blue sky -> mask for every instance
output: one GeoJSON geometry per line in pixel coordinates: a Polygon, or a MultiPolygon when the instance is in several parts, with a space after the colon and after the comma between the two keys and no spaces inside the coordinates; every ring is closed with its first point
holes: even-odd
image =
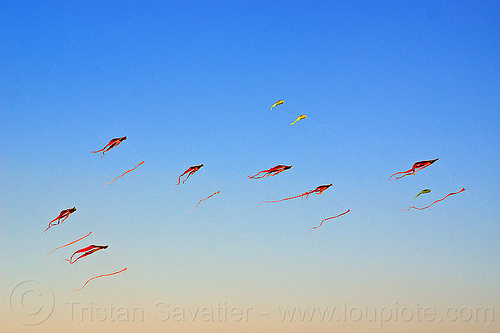
{"type": "MultiPolygon", "coordinates": [[[[271,311],[279,306],[339,304],[346,301],[364,306],[424,302],[443,308],[450,306],[493,306],[500,312],[499,174],[499,4],[491,0],[478,3],[434,2],[282,2],[113,2],[43,3],[2,1],[0,7],[0,193],[1,293],[6,313],[0,324],[14,331],[21,329],[8,310],[8,298],[14,285],[29,278],[51,286],[57,296],[55,316],[36,328],[41,331],[65,328],[64,302],[75,299],[99,304],[110,299],[130,304],[152,304],[159,299],[194,305],[226,300],[271,311]],[[58,257],[42,259],[50,251],[90,232],[94,234],[79,245],[106,244],[110,247],[70,266],[58,257]],[[252,216],[259,202],[290,197],[331,182],[334,187],[304,203],[299,199],[263,206],[252,216]],[[438,163],[393,184],[387,179],[392,173],[409,169],[414,162],[439,157],[438,163]],[[292,169],[272,178],[250,181],[246,176],[279,164],[292,164],[292,169]],[[123,275],[91,282],[83,294],[72,294],[89,277],[129,267],[123,275]],[[467,190],[424,211],[399,212],[410,205],[423,206],[463,187],[467,190]],[[62,210],[76,205],[77,213],[44,234],[48,222],[62,210]],[[89,151],[100,149],[113,138],[127,135],[128,139],[101,159],[89,151]],[[182,186],[175,186],[178,176],[191,165],[206,165],[182,186]],[[313,231],[311,236],[302,235],[325,218],[347,211],[352,212],[313,231]],[[103,190],[104,184],[141,162],[145,163],[103,190]],[[222,191],[187,215],[197,202],[218,190],[222,191]],[[432,188],[432,193],[412,199],[422,188],[432,188]],[[302,113],[308,118],[289,126],[302,113]],[[270,106],[280,99],[286,102],[270,110],[270,106]]],[[[432,331],[486,331],[494,326],[433,323],[432,331]]],[[[236,327],[245,331],[285,329],[277,320],[236,327]]],[[[365,323],[343,328],[347,331],[375,331],[365,323]]],[[[56,254],[65,257],[80,248],[75,245],[56,254]]],[[[333,327],[321,322],[314,330],[329,330],[333,327]]],[[[392,327],[395,331],[410,328],[400,323],[392,327]]],[[[309,326],[286,327],[301,332],[309,326]]],[[[80,323],[82,331],[92,324],[80,323]]]]}

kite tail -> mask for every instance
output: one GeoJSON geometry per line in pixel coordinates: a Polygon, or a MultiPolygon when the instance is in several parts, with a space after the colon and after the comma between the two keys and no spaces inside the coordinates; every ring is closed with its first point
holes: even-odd
{"type": "Polygon", "coordinates": [[[93,233],[91,232],[90,231],[88,235],[87,233],[87,235],[80,238],[72,242],[67,244],[60,247],[58,247],[53,250],[48,254],[46,256],[44,259],[46,259],[46,257],[58,249],[71,245],[87,237],[93,233]]]}
{"type": "Polygon", "coordinates": [[[61,221],[62,216],[55,219],[49,222],[49,224],[47,228],[46,230],[45,228],[45,232],[50,228],[55,225],[58,225],[64,222],[69,216],[69,214],[65,216],[64,217],[61,221]],[[61,220],[59,221],[57,222],[59,223],[53,224],[51,223],[57,220],[61,220]]]}
{"type": "Polygon", "coordinates": [[[258,208],[257,206],[256,210],[253,212],[252,217],[258,209],[261,204],[266,203],[275,203],[284,201],[289,200],[296,198],[301,197],[307,194],[308,192],[301,194],[296,196],[283,199],[274,201],[266,201],[259,203],[258,208]]]}
{"type": "Polygon", "coordinates": [[[248,176],[247,174],[247,178],[248,177],[251,179],[256,179],[261,178],[263,177],[257,177],[258,175],[265,172],[269,172],[269,170],[264,170],[262,171],[261,171],[258,173],[252,176],[248,176]]]}
{"type": "Polygon", "coordinates": [[[51,228],[52,224],[53,221],[57,220],[57,218],[49,222],[48,226],[45,230],[45,232],[49,229],[51,228]]]}
{"type": "Polygon", "coordinates": [[[406,210],[404,211],[408,211],[412,208],[413,208],[417,210],[422,210],[426,209],[430,207],[434,204],[443,200],[452,195],[454,195],[462,192],[465,191],[465,188],[462,188],[460,191],[456,192],[454,192],[450,193],[443,198],[435,201],[428,206],[421,208],[419,208],[412,206],[407,209],[402,209],[399,211],[406,210]]]}
{"type": "Polygon", "coordinates": [[[134,168],[127,171],[121,175],[117,177],[111,182],[107,182],[104,187],[105,189],[106,187],[106,185],[109,184],[113,183],[115,181],[119,178],[123,176],[129,172],[133,171],[134,170],[139,166],[145,162],[143,161],[141,162],[135,167],[134,168]]]}
{"type": "Polygon", "coordinates": [[[409,172],[405,174],[396,178],[395,178],[394,182],[395,181],[409,175],[414,175],[414,172],[409,172]]]}
{"type": "Polygon", "coordinates": [[[179,179],[177,185],[179,185],[181,181],[181,178],[187,173],[189,172],[187,171],[191,171],[189,169],[187,170],[182,174],[179,176],[179,179]]]}
{"type": "Polygon", "coordinates": [[[261,204],[266,202],[262,202],[260,203],[259,203],[257,207],[254,212],[253,212],[251,216],[253,216],[256,212],[261,204]]]}
{"type": "Polygon", "coordinates": [[[121,270],[113,273],[105,274],[93,277],[86,281],[84,285],[80,288],[76,290],[73,291],[75,292],[81,290],[92,280],[98,278],[106,276],[109,276],[123,272],[124,271],[128,269],[126,268],[125,268],[121,270]]]}
{"type": "MultiPolygon", "coordinates": [[[[405,174],[412,171],[412,169],[408,169],[410,170],[395,173],[390,176],[389,179],[390,181],[391,179],[394,175],[401,174],[405,174]]],[[[405,176],[407,176],[405,175],[401,177],[398,177],[396,180],[405,176]]]]}
{"type": "Polygon", "coordinates": [[[196,209],[201,202],[208,199],[213,196],[220,193],[220,191],[218,191],[205,198],[206,199],[201,199],[198,203],[188,214],[189,214],[195,209],[196,209]]]}
{"type": "Polygon", "coordinates": [[[339,215],[324,219],[321,221],[320,225],[315,227],[311,228],[309,233],[305,233],[308,235],[310,235],[313,229],[315,229],[321,227],[322,223],[325,221],[332,219],[337,218],[343,215],[348,213],[349,212],[350,212],[349,208],[346,212],[339,214],[339,215]]]}
{"type": "Polygon", "coordinates": [[[108,147],[113,143],[109,143],[101,149],[97,151],[91,151],[91,153],[97,153],[103,151],[107,151],[113,147],[108,147]],[[108,148],[107,150],[105,149],[108,148]]]}

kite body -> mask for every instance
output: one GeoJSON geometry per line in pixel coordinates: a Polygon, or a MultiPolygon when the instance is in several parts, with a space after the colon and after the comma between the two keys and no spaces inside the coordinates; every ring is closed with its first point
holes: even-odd
{"type": "Polygon", "coordinates": [[[119,138],[115,138],[110,141],[105,147],[97,151],[93,151],[90,153],[97,153],[102,151],[103,153],[104,154],[100,157],[102,158],[106,152],[120,144],[123,141],[127,139],[127,137],[126,136],[119,138]]]}
{"type": "Polygon", "coordinates": [[[293,125],[300,120],[305,119],[306,117],[306,115],[301,115],[292,123],[290,124],[293,125]]]}
{"type": "Polygon", "coordinates": [[[95,252],[102,249],[105,249],[109,246],[105,245],[107,246],[90,245],[90,246],[83,248],[75,252],[70,258],[71,259],[64,259],[67,261],[71,264],[75,263],[75,262],[81,258],[82,258],[94,253],[95,252]],[[74,256],[79,253],[83,253],[74,260],[73,259],[74,256]]]}
{"type": "Polygon", "coordinates": [[[291,168],[293,166],[289,165],[290,166],[284,165],[278,165],[274,167],[273,167],[270,169],[261,171],[255,175],[251,176],[246,176],[249,177],[251,179],[255,179],[266,178],[269,176],[274,176],[282,172],[291,168]],[[262,175],[259,174],[263,173],[262,174],[262,175]]]}
{"type": "Polygon", "coordinates": [[[284,103],[284,101],[282,100],[277,101],[276,103],[272,105],[271,109],[276,106],[284,103]]]}
{"type": "Polygon", "coordinates": [[[175,185],[179,185],[181,180],[181,177],[185,175],[186,174],[188,174],[186,178],[186,179],[184,179],[182,183],[184,184],[190,176],[196,172],[197,171],[205,165],[203,164],[199,164],[201,165],[193,166],[189,168],[182,174],[179,177],[178,183],[175,185]]]}
{"type": "Polygon", "coordinates": [[[57,225],[63,222],[64,222],[64,220],[68,218],[70,214],[76,211],[76,207],[75,207],[61,211],[59,215],[56,218],[49,222],[49,224],[45,232],[50,228],[55,225],[57,225]],[[57,222],[57,223],[54,222],[58,221],[57,222]]]}
{"type": "Polygon", "coordinates": [[[311,190],[302,194],[296,196],[274,201],[265,201],[260,203],[252,215],[256,212],[261,204],[266,203],[275,203],[293,199],[301,197],[303,198],[305,196],[307,200],[309,195],[314,193],[318,194],[322,194],[325,190],[332,186],[334,184],[329,184],[327,185],[323,185],[319,186],[313,190],[311,190]]]}
{"type": "Polygon", "coordinates": [[[429,166],[438,160],[438,158],[431,160],[420,161],[415,163],[414,164],[410,170],[399,172],[392,174],[389,178],[390,181],[393,176],[400,174],[402,174],[403,175],[394,179],[394,181],[402,178],[408,175],[413,175],[417,172],[429,166]]]}
{"type": "Polygon", "coordinates": [[[421,191],[414,197],[416,198],[422,194],[426,194],[431,192],[431,189],[425,189],[421,191]]]}

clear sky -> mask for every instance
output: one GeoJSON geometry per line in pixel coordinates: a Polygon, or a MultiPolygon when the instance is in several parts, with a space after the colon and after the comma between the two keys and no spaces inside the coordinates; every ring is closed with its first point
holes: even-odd
{"type": "Polygon", "coordinates": [[[497,332],[500,328],[500,151],[498,136],[500,129],[500,6],[498,1],[460,2],[385,1],[375,5],[372,1],[167,1],[163,2],[95,1],[64,2],[0,1],[0,325],[2,332],[135,332],[196,331],[213,332],[472,332],[497,332]],[[262,205],[252,216],[259,202],[295,196],[330,182],[334,185],[319,196],[262,205]],[[440,161],[413,175],[390,183],[390,174],[411,168],[414,162],[436,158],[440,161]],[[61,259],[90,244],[110,246],[71,265],[61,259]],[[250,181],[246,176],[279,164],[290,164],[294,167],[274,177],[250,181]],[[129,138],[104,156],[89,153],[121,135],[129,138]],[[78,210],[63,223],[44,232],[50,220],[74,205],[78,210]],[[180,174],[189,167],[202,163],[206,165],[183,185],[175,186],[180,174]],[[399,211],[412,205],[422,207],[463,188],[467,190],[422,211],[399,211]],[[127,272],[90,281],[84,290],[73,292],[89,278],[128,267],[127,272]],[[90,237],[43,258],[53,249],[93,231],[90,237]],[[317,317],[285,317],[292,310],[315,312],[317,317]],[[310,228],[349,209],[351,213],[327,222],[307,236],[310,228]],[[104,188],[104,184],[143,161],[143,165],[104,188]],[[337,309],[331,320],[318,316],[326,310],[337,309]],[[187,214],[202,199],[215,192],[220,192],[187,214]],[[433,192],[413,198],[424,187],[433,192]],[[290,125],[302,113],[308,118],[290,125]],[[475,318],[486,308],[486,318],[475,318]],[[270,110],[278,99],[285,102],[270,110]]]}

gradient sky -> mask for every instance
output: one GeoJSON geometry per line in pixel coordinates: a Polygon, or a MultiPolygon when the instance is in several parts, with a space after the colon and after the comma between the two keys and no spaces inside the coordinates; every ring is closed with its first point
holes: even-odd
{"type": "MultiPolygon", "coordinates": [[[[497,141],[500,128],[500,6],[497,1],[461,2],[387,1],[377,5],[370,1],[241,1],[162,2],[94,1],[37,3],[28,1],[0,1],[0,322],[1,332],[135,332],[196,331],[215,332],[388,332],[497,332],[500,328],[500,148],[497,141]],[[379,320],[282,321],[279,312],[286,307],[345,307],[371,310],[431,307],[442,317],[450,307],[459,309],[494,308],[495,322],[437,319],[430,322],[391,320],[382,327],[379,320]],[[49,319],[33,328],[19,323],[27,318],[12,313],[13,288],[29,279],[53,290],[56,305],[49,319]],[[252,309],[248,321],[158,320],[158,303],[172,315],[175,309],[217,308],[219,303],[231,308],[252,309]],[[111,322],[109,315],[101,322],[89,315],[80,320],[83,308],[115,307],[144,309],[143,322],[111,322]],[[291,197],[331,182],[334,186],[319,196],[263,205],[251,216],[260,201],[291,197]],[[391,183],[388,175],[411,168],[413,162],[440,157],[438,162],[414,175],[391,183]],[[60,259],[91,243],[110,247],[71,265],[60,259]],[[267,179],[249,180],[246,176],[279,164],[291,164],[293,169],[267,179]],[[44,233],[46,226],[61,210],[75,206],[78,210],[63,223],[44,233]],[[101,158],[89,151],[100,149],[113,138],[127,135],[128,139],[101,158]],[[399,212],[411,205],[421,207],[463,188],[467,190],[424,211],[399,212]],[[206,164],[182,186],[175,186],[178,176],[191,165],[206,164]],[[81,292],[72,292],[93,276],[126,268],[125,273],[92,281],[81,292]],[[44,258],[51,250],[91,232],[91,237],[44,258]],[[352,212],[304,235],[323,219],[348,210],[352,212]],[[104,184],[142,161],[143,165],[104,189],[104,184]],[[187,214],[199,200],[220,189],[220,193],[187,214]],[[422,188],[432,188],[432,193],[413,198],[422,188]],[[289,126],[302,113],[308,118],[289,126]],[[286,103],[269,109],[279,99],[286,103]]],[[[27,295],[26,310],[38,309],[39,296],[27,295]]]]}

